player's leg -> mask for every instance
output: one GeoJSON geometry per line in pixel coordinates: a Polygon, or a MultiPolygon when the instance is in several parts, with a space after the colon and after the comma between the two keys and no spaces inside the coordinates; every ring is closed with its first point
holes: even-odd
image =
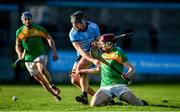
{"type": "MultiPolygon", "coordinates": [[[[80,79],[80,74],[76,74],[74,73],[77,67],[77,63],[75,63],[72,70],[70,77],[71,77],[71,83],[77,87],[81,89],[82,92],[80,81],[81,77],[80,79]]],[[[82,95],[74,97],[76,98],[76,101],[80,102],[84,102],[88,104],[88,100],[87,97],[85,97],[82,95]]],[[[87,96],[87,95],[86,94],[86,96],[87,96]]]]}
{"type": "MultiPolygon", "coordinates": [[[[135,105],[140,106],[147,105],[145,104],[144,103],[144,102],[138,98],[130,91],[127,91],[123,93],[120,98],[122,98],[120,99],[132,105],[135,105]]],[[[147,103],[147,102],[146,101],[146,103],[147,103]]]]}
{"type": "Polygon", "coordinates": [[[36,67],[36,63],[34,62],[25,62],[25,65],[31,76],[32,76],[46,89],[53,95],[57,98],[60,99],[60,97],[50,88],[49,83],[43,76],[43,75],[39,73],[36,67]]]}
{"type": "Polygon", "coordinates": [[[76,86],[80,88],[81,88],[80,85],[80,80],[79,82],[80,78],[80,75],[76,74],[75,73],[77,65],[77,63],[75,62],[72,69],[71,74],[70,72],[71,83],[76,86]]]}
{"type": "MultiPolygon", "coordinates": [[[[52,81],[52,78],[50,74],[46,68],[47,63],[48,59],[47,61],[47,55],[42,55],[38,58],[40,58],[40,60],[37,60],[41,62],[43,66],[42,70],[42,74],[45,75],[46,78],[50,84],[50,86],[58,95],[60,92],[60,90],[56,87],[52,81]]],[[[40,70],[42,69],[40,68],[39,68],[40,70]]]]}
{"type": "Polygon", "coordinates": [[[42,83],[42,86],[52,94],[55,96],[56,96],[56,92],[55,94],[54,91],[50,88],[48,83],[40,73],[37,74],[33,76],[41,85],[42,83]]]}
{"type": "Polygon", "coordinates": [[[81,88],[80,85],[80,81],[79,83],[80,77],[80,76],[76,74],[75,73],[77,66],[77,65],[79,61],[82,57],[83,56],[77,56],[74,63],[71,73],[70,72],[71,83],[77,87],[81,88]]]}
{"type": "MultiPolygon", "coordinates": [[[[89,86],[89,81],[87,75],[88,74],[80,74],[80,83],[82,94],[82,95],[76,97],[76,99],[78,102],[82,102],[84,104],[88,104],[88,99],[87,95],[89,86]]],[[[77,65],[76,69],[78,70],[82,69],[89,68],[90,64],[91,65],[93,64],[87,60],[86,59],[82,57],[77,65]]]]}
{"type": "Polygon", "coordinates": [[[112,86],[111,89],[112,93],[118,98],[121,100],[126,102],[132,105],[143,105],[143,102],[136,97],[129,89],[127,86],[128,85],[123,84],[119,84],[119,85],[112,86]]]}
{"type": "Polygon", "coordinates": [[[52,82],[52,78],[50,74],[46,68],[43,68],[43,72],[46,77],[50,83],[50,84],[54,84],[52,82]]]}
{"type": "MultiPolygon", "coordinates": [[[[77,87],[81,89],[80,82],[80,75],[74,75],[72,72],[70,76],[71,76],[71,83],[77,87]]],[[[95,92],[91,87],[88,87],[88,94],[92,96],[96,93],[95,92]]]]}
{"type": "Polygon", "coordinates": [[[100,89],[99,89],[92,98],[91,100],[91,104],[89,105],[94,106],[102,106],[107,105],[110,99],[111,99],[109,95],[105,92],[100,89]]]}
{"type": "MultiPolygon", "coordinates": [[[[88,90],[89,85],[87,84],[89,83],[88,79],[87,74],[80,74],[80,83],[82,91],[82,92],[85,91],[87,92],[88,90]]],[[[81,58],[76,68],[76,69],[80,70],[78,69],[82,69],[89,68],[90,64],[91,65],[93,64],[84,58],[81,58]]]]}
{"type": "Polygon", "coordinates": [[[88,87],[88,94],[92,96],[96,93],[95,92],[89,85],[88,87]]]}
{"type": "Polygon", "coordinates": [[[41,85],[55,97],[56,101],[62,100],[61,99],[61,97],[56,93],[54,91],[49,85],[47,81],[46,83],[46,79],[44,79],[44,77],[40,74],[36,74],[38,75],[34,75],[34,77],[41,85]]]}
{"type": "Polygon", "coordinates": [[[43,71],[43,69],[44,65],[40,62],[37,62],[36,65],[38,71],[40,75],[41,77],[42,75],[41,80],[41,81],[45,87],[49,92],[53,93],[54,97],[55,95],[56,100],[61,100],[61,98],[59,96],[59,92],[55,91],[51,86],[46,76],[43,71]]]}
{"type": "MultiPolygon", "coordinates": [[[[71,76],[71,83],[77,87],[81,89],[80,82],[80,75],[74,75],[72,72],[70,76],[71,76]]],[[[88,94],[92,96],[96,93],[95,92],[92,88],[88,86],[88,94]]]]}
{"type": "MultiPolygon", "coordinates": [[[[70,75],[71,77],[71,83],[77,87],[81,89],[80,78],[82,80],[80,76],[81,75],[74,74],[74,72],[77,68],[78,63],[80,59],[78,61],[77,59],[75,63],[74,63],[72,71],[70,75]]],[[[88,94],[92,96],[95,94],[95,91],[91,88],[88,86],[88,94]]]]}
{"type": "Polygon", "coordinates": [[[60,89],[58,89],[52,81],[51,75],[50,74],[47,69],[43,69],[43,72],[45,75],[50,84],[50,86],[53,90],[54,88],[54,90],[58,95],[60,93],[60,89]]]}

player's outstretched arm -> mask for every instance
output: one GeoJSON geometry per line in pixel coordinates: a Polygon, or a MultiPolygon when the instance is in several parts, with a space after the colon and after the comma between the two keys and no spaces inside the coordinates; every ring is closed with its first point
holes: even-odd
{"type": "Polygon", "coordinates": [[[95,67],[97,68],[84,69],[76,70],[72,72],[71,73],[71,77],[75,77],[76,75],[83,74],[81,75],[86,74],[91,74],[92,75],[101,73],[100,72],[100,67],[95,67]]]}
{"type": "Polygon", "coordinates": [[[93,63],[97,66],[99,66],[98,61],[98,60],[92,58],[89,53],[84,51],[81,46],[79,42],[73,42],[73,45],[77,52],[83,57],[89,61],[93,63]]]}
{"type": "Polygon", "coordinates": [[[100,67],[95,67],[97,68],[85,69],[81,69],[77,72],[80,74],[93,74],[91,75],[96,74],[100,73],[100,67]]]}
{"type": "Polygon", "coordinates": [[[52,37],[48,34],[48,38],[47,39],[48,43],[52,50],[53,54],[53,59],[54,61],[58,60],[57,49],[56,51],[55,43],[52,37]]]}

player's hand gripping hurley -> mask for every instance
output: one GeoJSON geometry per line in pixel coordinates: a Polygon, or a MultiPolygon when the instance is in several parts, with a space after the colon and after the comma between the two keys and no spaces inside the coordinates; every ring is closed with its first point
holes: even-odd
{"type": "Polygon", "coordinates": [[[115,70],[117,69],[113,67],[115,66],[113,66],[106,61],[106,60],[101,57],[102,53],[99,48],[95,47],[92,47],[90,50],[90,54],[92,57],[93,58],[98,60],[102,62],[117,72],[120,73],[118,70],[115,70]]]}
{"type": "Polygon", "coordinates": [[[20,59],[18,58],[13,64],[13,68],[17,68],[15,67],[23,60],[25,56],[26,50],[24,50],[22,54],[22,59],[20,59]]]}

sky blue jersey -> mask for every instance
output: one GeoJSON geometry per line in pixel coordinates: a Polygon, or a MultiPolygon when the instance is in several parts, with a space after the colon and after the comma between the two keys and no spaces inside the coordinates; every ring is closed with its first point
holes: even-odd
{"type": "Polygon", "coordinates": [[[91,47],[91,42],[93,42],[99,35],[100,37],[100,33],[99,28],[96,23],[95,23],[88,21],[87,22],[87,30],[83,31],[78,31],[74,28],[72,28],[69,34],[70,40],[72,42],[80,42],[81,45],[83,50],[85,51],[89,51],[91,47]]]}

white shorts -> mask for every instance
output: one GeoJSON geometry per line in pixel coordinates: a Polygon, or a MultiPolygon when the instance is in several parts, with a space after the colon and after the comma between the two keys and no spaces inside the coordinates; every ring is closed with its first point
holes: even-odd
{"type": "Polygon", "coordinates": [[[41,55],[39,56],[36,58],[35,58],[33,62],[25,62],[25,65],[31,76],[33,76],[37,74],[38,72],[38,68],[37,70],[36,64],[37,62],[41,62],[45,68],[47,64],[47,55],[41,55]]]}
{"type": "Polygon", "coordinates": [[[103,91],[104,92],[111,98],[118,97],[116,98],[120,99],[120,96],[124,93],[128,91],[130,91],[127,86],[128,85],[122,84],[117,84],[119,85],[105,86],[100,87],[98,91],[97,92],[103,91]]]}

